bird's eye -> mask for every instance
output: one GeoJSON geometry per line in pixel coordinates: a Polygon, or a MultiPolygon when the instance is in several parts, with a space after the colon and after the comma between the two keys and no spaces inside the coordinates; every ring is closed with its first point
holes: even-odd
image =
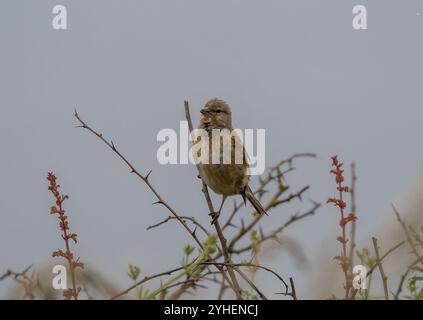
{"type": "Polygon", "coordinates": [[[221,113],[221,110],[218,110],[215,112],[220,113],[221,113]]]}

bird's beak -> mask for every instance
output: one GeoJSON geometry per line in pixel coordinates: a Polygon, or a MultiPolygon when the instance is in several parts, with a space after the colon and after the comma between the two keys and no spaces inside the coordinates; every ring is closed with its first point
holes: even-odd
{"type": "Polygon", "coordinates": [[[201,114],[206,115],[208,114],[208,110],[204,109],[201,109],[200,112],[201,114]]]}

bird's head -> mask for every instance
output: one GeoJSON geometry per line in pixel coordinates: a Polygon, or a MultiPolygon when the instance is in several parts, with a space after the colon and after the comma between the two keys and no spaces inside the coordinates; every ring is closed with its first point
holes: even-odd
{"type": "Polygon", "coordinates": [[[205,104],[204,108],[200,110],[201,114],[200,121],[200,127],[207,129],[232,129],[232,122],[231,111],[229,105],[224,101],[216,98],[209,101],[205,104]]]}

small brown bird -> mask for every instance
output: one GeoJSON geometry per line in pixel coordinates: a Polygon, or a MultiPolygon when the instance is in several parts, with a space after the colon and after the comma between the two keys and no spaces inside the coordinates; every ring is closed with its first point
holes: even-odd
{"type": "Polygon", "coordinates": [[[193,149],[193,154],[199,169],[200,175],[205,183],[215,192],[222,195],[222,202],[217,213],[219,215],[225,200],[228,196],[240,194],[243,198],[245,203],[247,198],[259,214],[267,213],[260,202],[254,195],[248,184],[250,178],[249,173],[248,156],[241,140],[232,127],[232,114],[229,106],[225,101],[218,99],[212,99],[206,103],[201,112],[199,127],[202,134],[206,133],[206,136],[199,139],[198,132],[194,140],[193,149]],[[201,151],[206,150],[207,146],[209,155],[206,163],[202,157],[203,164],[199,160],[201,156],[201,151]]]}

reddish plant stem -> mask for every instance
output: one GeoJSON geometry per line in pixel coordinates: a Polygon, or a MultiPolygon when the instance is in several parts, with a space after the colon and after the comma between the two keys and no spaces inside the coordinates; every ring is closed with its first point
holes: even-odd
{"type": "MultiPolygon", "coordinates": [[[[346,234],[346,223],[344,223],[345,219],[344,211],[344,207],[340,206],[341,221],[342,237],[344,241],[342,243],[342,254],[343,258],[347,259],[347,254],[346,241],[347,243],[346,234]]],[[[345,299],[348,299],[349,295],[349,279],[346,266],[345,264],[343,265],[345,280],[345,299]]],[[[344,189],[342,185],[342,182],[338,182],[339,199],[341,200],[341,203],[343,203],[343,193],[344,189]]]]}
{"type": "Polygon", "coordinates": [[[342,244],[342,251],[341,255],[334,258],[339,261],[343,271],[345,278],[345,299],[348,299],[351,286],[349,271],[351,262],[349,257],[347,254],[347,244],[348,240],[346,237],[346,225],[350,222],[356,221],[356,217],[354,213],[345,214],[346,203],[343,199],[344,192],[349,192],[349,188],[343,185],[344,180],[342,165],[343,167],[343,163],[338,160],[337,156],[332,156],[332,164],[333,168],[330,172],[335,175],[335,179],[338,192],[338,198],[329,198],[327,202],[332,203],[339,208],[341,218],[340,219],[340,223],[342,235],[336,239],[342,244]]]}
{"type": "Polygon", "coordinates": [[[47,178],[50,184],[48,188],[52,193],[55,199],[55,206],[52,206],[50,212],[52,214],[57,214],[60,222],[59,227],[61,231],[61,236],[65,243],[66,251],[64,252],[61,250],[54,251],[52,255],[54,257],[61,257],[65,258],[68,264],[68,268],[71,275],[72,288],[67,289],[62,293],[66,299],[71,299],[72,297],[77,301],[80,288],[76,287],[75,268],[79,267],[83,268],[83,263],[79,262],[79,258],[75,261],[73,254],[71,251],[69,241],[72,240],[76,243],[77,241],[77,233],[70,233],[69,229],[69,225],[65,209],[63,207],[63,202],[69,197],[66,195],[60,194],[59,190],[60,186],[57,182],[56,176],[51,172],[49,172],[47,178]]]}
{"type": "Polygon", "coordinates": [[[59,212],[59,218],[61,222],[63,234],[62,237],[64,239],[66,248],[66,253],[65,253],[69,268],[71,276],[72,287],[73,295],[74,299],[77,300],[78,294],[76,286],[75,274],[73,264],[73,256],[71,252],[70,247],[69,240],[70,238],[67,232],[68,227],[67,226],[67,220],[66,220],[64,211],[62,207],[62,204],[65,198],[61,196],[61,200],[62,201],[58,202],[59,212]]]}

